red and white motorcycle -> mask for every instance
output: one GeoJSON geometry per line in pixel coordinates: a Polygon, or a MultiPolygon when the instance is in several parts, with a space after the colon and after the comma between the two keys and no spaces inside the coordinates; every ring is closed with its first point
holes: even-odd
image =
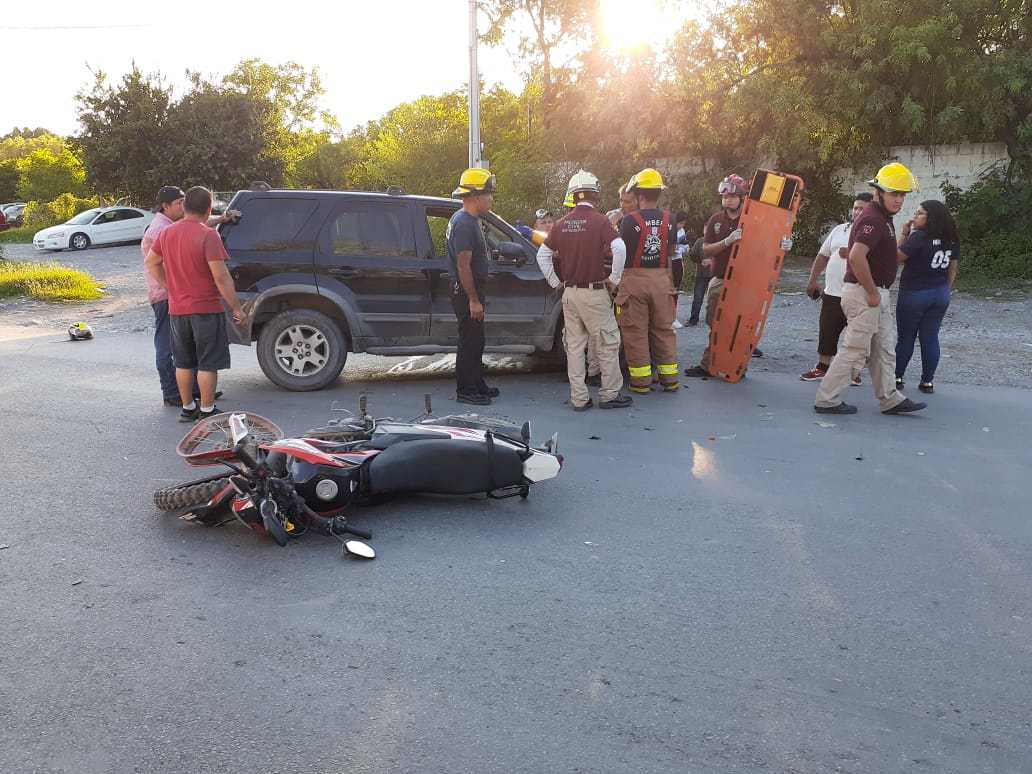
{"type": "Polygon", "coordinates": [[[259,534],[268,534],[281,545],[312,530],[339,537],[347,555],[371,558],[375,555],[370,546],[344,536],[350,534],[370,538],[370,534],[349,525],[346,512],[351,505],[373,503],[404,492],[454,495],[483,494],[492,498],[527,497],[532,485],[557,476],[564,460],[558,453],[558,433],[541,447],[531,446],[529,422],[520,426],[471,414],[433,418],[427,397],[427,415],[409,422],[368,416],[363,398],[360,416],[336,420],[296,438],[285,438],[274,422],[247,412],[220,414],[198,423],[182,440],[176,450],[192,466],[219,465],[230,469],[226,473],[161,489],[153,494],[159,510],[191,509],[179,518],[208,526],[221,525],[236,518],[259,534]]]}

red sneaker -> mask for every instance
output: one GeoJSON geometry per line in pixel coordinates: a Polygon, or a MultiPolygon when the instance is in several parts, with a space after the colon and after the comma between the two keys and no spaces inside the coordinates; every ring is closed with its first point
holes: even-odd
{"type": "Polygon", "coordinates": [[[814,369],[805,373],[800,376],[800,379],[804,381],[811,381],[820,380],[826,375],[826,369],[820,369],[815,367],[814,369]]]}

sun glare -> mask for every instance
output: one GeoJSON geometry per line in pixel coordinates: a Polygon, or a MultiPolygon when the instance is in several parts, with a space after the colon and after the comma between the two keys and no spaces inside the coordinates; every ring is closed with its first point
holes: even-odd
{"type": "Polygon", "coordinates": [[[612,49],[627,50],[645,46],[655,46],[666,40],[684,20],[674,7],[682,4],[652,0],[600,0],[599,7],[601,26],[605,44],[612,49]]]}

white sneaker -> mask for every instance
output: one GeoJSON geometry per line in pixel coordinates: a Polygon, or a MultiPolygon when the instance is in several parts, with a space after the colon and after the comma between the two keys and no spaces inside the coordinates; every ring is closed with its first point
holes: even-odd
{"type": "Polygon", "coordinates": [[[672,329],[676,330],[684,327],[682,323],[679,321],[675,319],[672,324],[672,329]]]}

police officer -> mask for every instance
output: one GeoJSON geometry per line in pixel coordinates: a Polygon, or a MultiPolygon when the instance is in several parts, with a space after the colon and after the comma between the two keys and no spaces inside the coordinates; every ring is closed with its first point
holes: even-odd
{"type": "Polygon", "coordinates": [[[605,409],[623,408],[632,405],[632,398],[619,392],[623,381],[619,363],[620,334],[613,312],[612,294],[620,283],[625,257],[625,245],[606,216],[596,210],[600,191],[598,178],[582,169],[569,181],[568,196],[574,201],[574,208],[554,223],[537,255],[538,263],[549,285],[562,292],[562,304],[565,324],[564,337],[572,404],[574,411],[585,411],[593,405],[585,380],[585,347],[592,341],[601,371],[599,407],[605,409]],[[563,260],[563,279],[559,279],[554,271],[553,255],[560,252],[563,260]],[[607,273],[604,263],[607,248],[612,252],[612,271],[607,273]]]}
{"type": "Polygon", "coordinates": [[[482,168],[470,168],[461,174],[459,184],[451,196],[462,199],[462,208],[451,217],[447,230],[448,277],[450,281],[452,306],[458,323],[458,343],[456,359],[456,402],[476,405],[490,405],[492,399],[500,394],[498,389],[487,385],[484,379],[483,353],[484,349],[485,286],[489,271],[487,243],[479,219],[491,210],[496,180],[494,175],[482,168]]]}
{"type": "MultiPolygon", "coordinates": [[[[620,234],[626,246],[625,268],[616,299],[617,315],[630,377],[630,391],[648,393],[652,384],[652,362],[655,362],[660,386],[663,391],[672,392],[679,389],[676,336],[672,328],[680,276],[675,276],[671,270],[671,262],[677,247],[675,218],[669,213],[658,208],[658,200],[665,187],[659,171],[646,167],[627,183],[627,191],[635,198],[636,210],[624,216],[620,224],[620,234]]],[[[682,269],[684,263],[676,262],[682,269]]]]}

